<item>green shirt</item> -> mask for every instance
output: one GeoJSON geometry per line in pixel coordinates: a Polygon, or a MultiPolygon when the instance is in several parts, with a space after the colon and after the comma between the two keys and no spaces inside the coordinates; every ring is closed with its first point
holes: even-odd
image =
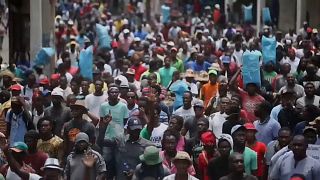
{"type": "Polygon", "coordinates": [[[278,75],[277,74],[275,71],[269,72],[263,71],[264,79],[267,80],[271,85],[273,78],[274,78],[278,75]]]}
{"type": "MultiPolygon", "coordinates": [[[[254,171],[257,170],[257,153],[249,148],[247,147],[246,146],[243,154],[244,162],[245,173],[251,175],[253,170],[254,171]]],[[[230,153],[233,153],[233,151],[232,149],[230,153]]]]}
{"type": "Polygon", "coordinates": [[[140,132],[140,137],[141,137],[145,139],[150,140],[151,134],[150,135],[147,129],[147,127],[144,127],[140,132]]]}
{"type": "MultiPolygon", "coordinates": [[[[149,70],[147,71],[145,71],[145,72],[141,74],[140,81],[141,81],[143,77],[148,76],[151,74],[149,70]]],[[[156,74],[157,78],[157,83],[160,83],[161,80],[160,75],[158,72],[153,72],[156,74]]]]}
{"type": "Polygon", "coordinates": [[[171,67],[167,68],[163,67],[159,69],[160,78],[161,80],[160,82],[163,87],[168,87],[169,83],[172,81],[172,77],[174,72],[178,70],[174,67],[171,67]]]}
{"type": "Polygon", "coordinates": [[[180,73],[183,73],[184,71],[184,64],[182,60],[177,58],[175,62],[172,62],[171,66],[176,68],[180,73]]]}

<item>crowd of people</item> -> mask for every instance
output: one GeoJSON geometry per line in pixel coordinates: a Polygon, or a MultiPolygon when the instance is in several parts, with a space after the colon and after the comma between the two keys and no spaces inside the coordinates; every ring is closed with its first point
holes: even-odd
{"type": "Polygon", "coordinates": [[[146,21],[145,2],[138,0],[131,0],[125,9],[125,13],[118,16],[111,14],[108,1],[97,3],[84,0],[83,2],[58,2],[55,23],[55,47],[57,60],[54,74],[47,74],[44,66],[26,62],[3,64],[1,58],[0,113],[0,166],[1,178],[10,180],[25,179],[35,180],[42,179],[92,180],[97,179],[139,180],[150,179],[179,180],[316,180],[320,178],[320,78],[320,55],[319,48],[320,36],[317,29],[313,28],[306,22],[296,35],[291,28],[287,33],[276,30],[276,26],[265,26],[261,29],[254,29],[250,23],[234,24],[226,18],[226,13],[221,8],[222,4],[214,4],[198,1],[179,7],[172,1],[165,1],[161,7],[162,14],[151,17],[151,21],[146,21]],[[255,52],[259,58],[259,83],[245,80],[243,54],[246,52],[255,52]],[[79,62],[80,54],[89,48],[93,48],[93,64],[88,69],[92,70],[92,78],[84,77],[79,62]],[[276,38],[275,59],[263,59],[262,37],[276,38]],[[97,35],[96,23],[108,28],[109,47],[102,47],[97,35]]]}

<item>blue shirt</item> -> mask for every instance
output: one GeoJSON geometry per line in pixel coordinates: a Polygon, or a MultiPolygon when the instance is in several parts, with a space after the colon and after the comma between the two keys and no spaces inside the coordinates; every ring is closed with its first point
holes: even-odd
{"type": "Polygon", "coordinates": [[[272,118],[266,121],[268,122],[260,123],[260,121],[254,121],[254,125],[257,130],[256,137],[257,141],[263,142],[266,146],[267,145],[272,141],[278,138],[278,132],[281,127],[279,123],[280,122],[278,122],[272,118]]]}
{"type": "Polygon", "coordinates": [[[198,72],[203,71],[208,71],[209,67],[211,67],[211,64],[205,61],[204,60],[203,64],[199,64],[196,62],[191,62],[187,63],[188,70],[189,68],[192,69],[194,71],[198,72]]]}
{"type": "Polygon", "coordinates": [[[6,122],[11,125],[10,134],[9,145],[11,146],[16,142],[24,142],[24,136],[27,131],[27,129],[25,121],[23,119],[23,112],[17,115],[15,113],[11,113],[11,116],[10,113],[12,111],[8,111],[6,117],[6,122]]]}
{"type": "Polygon", "coordinates": [[[144,40],[147,35],[147,33],[142,31],[140,32],[138,31],[133,34],[135,35],[133,36],[138,37],[142,40],[144,40]]]}
{"type": "Polygon", "coordinates": [[[271,118],[276,119],[274,120],[278,121],[278,115],[279,113],[283,108],[281,104],[280,104],[276,106],[272,109],[272,110],[270,114],[271,118]]]}

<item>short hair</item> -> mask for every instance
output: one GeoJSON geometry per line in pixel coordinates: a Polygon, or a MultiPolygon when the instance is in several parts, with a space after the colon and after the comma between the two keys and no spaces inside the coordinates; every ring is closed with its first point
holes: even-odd
{"type": "Polygon", "coordinates": [[[32,138],[34,140],[38,140],[39,138],[39,133],[35,130],[31,130],[27,131],[24,137],[25,138],[32,138]]]}
{"type": "Polygon", "coordinates": [[[278,132],[278,134],[281,134],[279,133],[283,131],[287,131],[291,134],[289,135],[292,135],[292,132],[290,128],[288,127],[281,127],[278,132]]]}
{"type": "Polygon", "coordinates": [[[177,123],[182,129],[184,121],[183,117],[182,117],[178,115],[174,115],[170,118],[173,119],[177,119],[177,123]]]}
{"type": "Polygon", "coordinates": [[[39,130],[43,121],[49,121],[49,122],[52,127],[52,131],[54,131],[55,125],[54,121],[50,118],[52,117],[47,116],[43,116],[45,117],[40,118],[37,124],[37,129],[39,130]]]}
{"type": "Polygon", "coordinates": [[[159,96],[161,94],[161,90],[162,91],[160,86],[158,85],[152,85],[151,88],[155,89],[159,96]]]}
{"type": "Polygon", "coordinates": [[[311,82],[306,82],[304,86],[305,87],[308,85],[312,85],[315,89],[315,85],[311,82]]]}
{"type": "Polygon", "coordinates": [[[267,114],[270,114],[272,110],[273,106],[271,105],[272,104],[267,101],[264,101],[258,105],[259,109],[263,109],[267,114]]]}
{"type": "Polygon", "coordinates": [[[162,137],[163,141],[164,143],[164,140],[167,138],[165,137],[174,136],[175,138],[177,143],[179,141],[180,137],[180,133],[177,131],[169,129],[165,130],[163,134],[163,139],[162,137]]]}
{"type": "Polygon", "coordinates": [[[184,94],[186,93],[190,95],[191,99],[193,96],[193,95],[191,91],[185,91],[184,94]]]}
{"type": "Polygon", "coordinates": [[[209,125],[209,121],[206,117],[202,117],[198,119],[198,123],[200,121],[204,122],[208,127],[209,125]]]}

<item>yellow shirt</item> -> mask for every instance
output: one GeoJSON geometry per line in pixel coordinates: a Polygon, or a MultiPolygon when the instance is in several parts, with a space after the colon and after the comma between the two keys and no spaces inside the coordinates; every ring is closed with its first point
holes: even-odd
{"type": "Polygon", "coordinates": [[[37,145],[38,150],[42,151],[46,153],[52,158],[56,158],[60,159],[62,157],[58,157],[61,155],[63,148],[62,149],[63,140],[59,137],[55,135],[54,137],[47,141],[43,141],[42,139],[39,139],[37,145]]]}

